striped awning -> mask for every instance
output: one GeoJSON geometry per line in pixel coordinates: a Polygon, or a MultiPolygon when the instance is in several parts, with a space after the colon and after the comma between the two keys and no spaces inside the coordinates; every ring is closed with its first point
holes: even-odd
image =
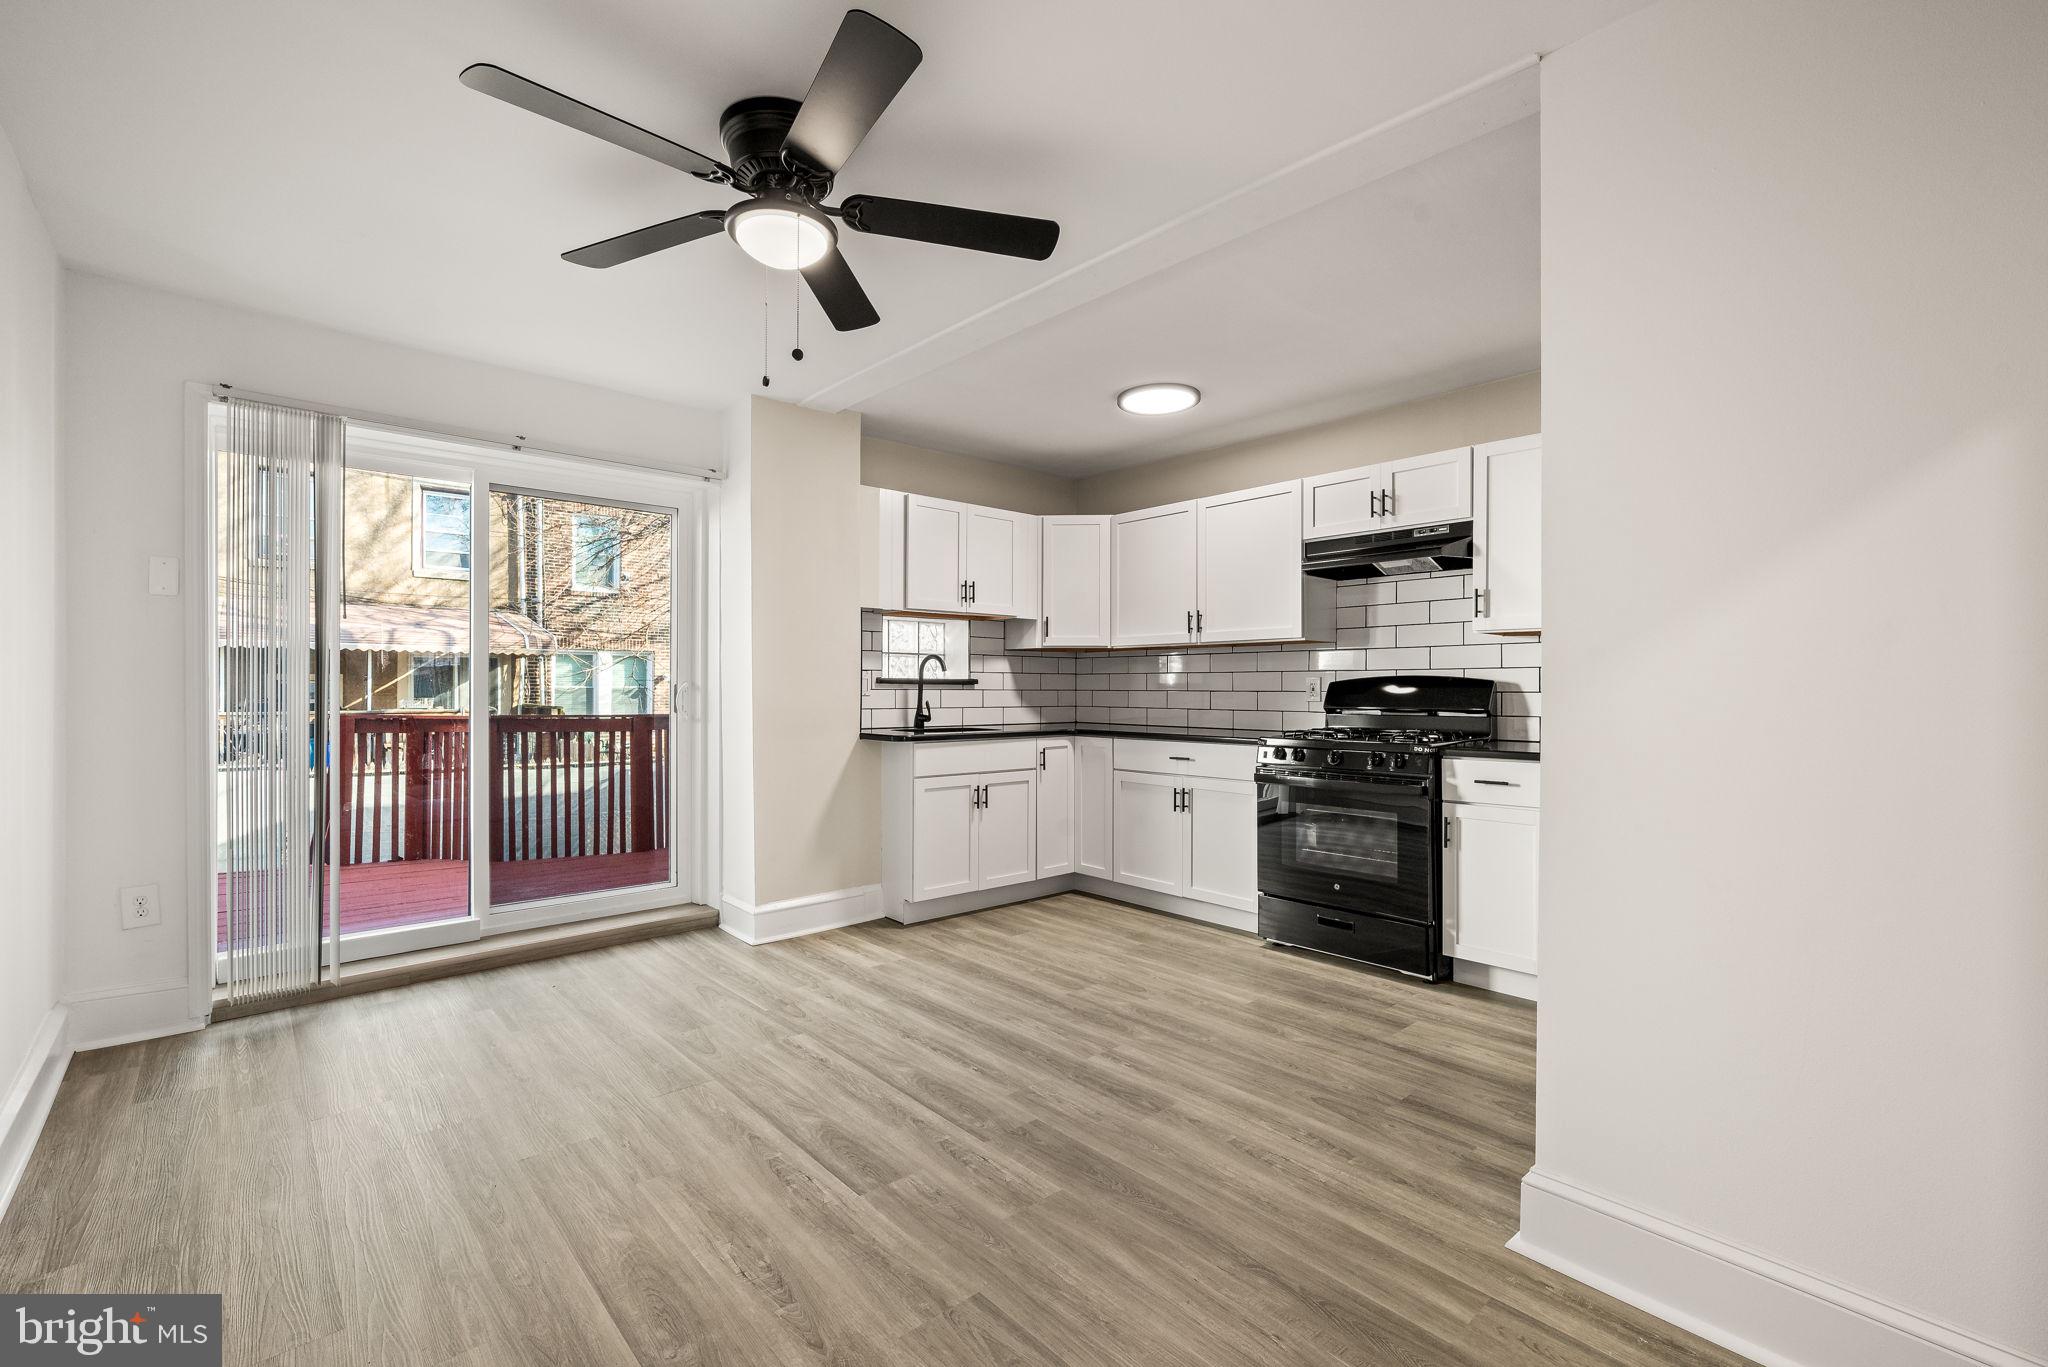
{"type": "MultiPolygon", "coordinates": [[[[339,648],[346,650],[432,654],[451,654],[466,651],[469,638],[467,611],[455,608],[366,603],[343,603],[337,638],[339,648]]],[[[494,655],[529,655],[549,653],[557,647],[557,638],[530,618],[510,611],[494,610],[490,613],[490,653],[494,655]]]]}

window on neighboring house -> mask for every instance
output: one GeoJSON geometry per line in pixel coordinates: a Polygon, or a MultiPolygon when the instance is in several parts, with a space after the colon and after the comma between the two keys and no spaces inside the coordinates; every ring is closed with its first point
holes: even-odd
{"type": "Polygon", "coordinates": [[[563,652],[553,655],[554,703],[565,715],[608,715],[648,713],[651,705],[651,661],[644,655],[615,652],[563,652]]]}
{"type": "Polygon", "coordinates": [[[404,674],[404,709],[409,710],[460,711],[464,708],[461,686],[462,661],[456,657],[440,657],[413,655],[404,674]]]}
{"type": "Polygon", "coordinates": [[[621,582],[621,537],[617,518],[578,513],[572,516],[572,587],[579,591],[604,593],[617,592],[621,582]]]}
{"type": "Polygon", "coordinates": [[[416,574],[430,577],[467,579],[471,568],[471,530],[470,493],[464,489],[415,483],[414,566],[416,574]]]}
{"type": "Polygon", "coordinates": [[[892,679],[912,679],[917,676],[919,663],[925,655],[936,654],[944,659],[943,667],[934,669],[927,677],[931,679],[964,679],[971,676],[969,645],[970,626],[966,620],[899,617],[884,617],[883,622],[883,656],[880,677],[892,679]]]}

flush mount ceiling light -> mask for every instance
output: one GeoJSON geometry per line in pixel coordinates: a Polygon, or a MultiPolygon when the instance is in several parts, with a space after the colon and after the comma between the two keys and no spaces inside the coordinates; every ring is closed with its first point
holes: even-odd
{"type": "Polygon", "coordinates": [[[819,262],[834,247],[836,232],[826,215],[798,198],[769,195],[758,197],[725,213],[725,230],[749,257],[776,270],[798,270],[819,262]]]}
{"type": "Polygon", "coordinates": [[[1162,415],[1182,412],[1195,406],[1200,400],[1200,391],[1193,386],[1181,383],[1163,382],[1138,385],[1119,392],[1116,403],[1125,412],[1143,415],[1162,415]]]}

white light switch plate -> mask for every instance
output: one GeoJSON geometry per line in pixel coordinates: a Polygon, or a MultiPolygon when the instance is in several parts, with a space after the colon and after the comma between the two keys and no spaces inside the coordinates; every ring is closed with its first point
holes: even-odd
{"type": "Polygon", "coordinates": [[[179,593],[180,561],[174,557],[151,557],[148,563],[148,592],[154,596],[175,596],[179,593]]]}
{"type": "Polygon", "coordinates": [[[119,903],[122,929],[131,929],[161,924],[161,913],[158,884],[125,887],[120,890],[119,903]]]}

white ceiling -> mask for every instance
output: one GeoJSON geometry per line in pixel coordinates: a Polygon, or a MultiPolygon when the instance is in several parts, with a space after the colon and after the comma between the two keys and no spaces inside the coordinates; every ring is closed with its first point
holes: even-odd
{"type": "MultiPolygon", "coordinates": [[[[873,7],[923,45],[925,62],[841,176],[840,194],[867,191],[1056,218],[1064,232],[1053,260],[1040,264],[861,236],[846,251],[884,318],[863,333],[832,334],[806,298],[802,366],[786,359],[794,278],[775,278],[775,395],[870,412],[875,430],[1074,472],[1225,439],[1298,404],[1387,401],[1534,364],[1533,142],[1510,124],[1534,100],[1528,71],[1487,79],[1640,7],[1644,0],[1290,0],[1261,6],[1184,0],[898,0],[873,7]],[[1168,375],[1204,384],[1208,399],[1170,432],[1132,429],[1103,404],[1122,382],[1168,375]]],[[[276,0],[0,0],[0,114],[61,254],[76,266],[417,346],[693,405],[723,408],[759,383],[764,274],[719,237],[603,272],[561,263],[563,249],[733,199],[730,194],[465,89],[455,74],[470,61],[493,61],[717,156],[716,115],[746,94],[801,95],[845,7],[816,0],[713,5],[691,0],[355,0],[343,5],[278,4],[276,0]]]]}

